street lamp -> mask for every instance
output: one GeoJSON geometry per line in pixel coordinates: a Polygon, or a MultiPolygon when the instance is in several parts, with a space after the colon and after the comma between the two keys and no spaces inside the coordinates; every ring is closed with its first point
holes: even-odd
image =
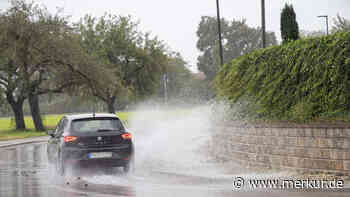
{"type": "Polygon", "coordinates": [[[329,29],[328,24],[328,15],[321,15],[317,17],[321,18],[325,18],[326,20],[326,30],[327,36],[329,34],[329,30],[327,29],[329,29]]]}
{"type": "Polygon", "coordinates": [[[262,43],[264,49],[266,46],[266,31],[265,16],[265,0],[261,0],[262,17],[262,43]]]}
{"type": "Polygon", "coordinates": [[[163,76],[163,80],[164,94],[164,100],[166,104],[168,100],[168,84],[169,80],[168,77],[168,73],[165,73],[163,76]]]}
{"type": "Polygon", "coordinates": [[[219,0],[216,0],[217,8],[217,17],[218,29],[219,39],[220,55],[220,59],[221,67],[224,63],[223,58],[223,49],[222,42],[221,27],[220,13],[219,0]]]}

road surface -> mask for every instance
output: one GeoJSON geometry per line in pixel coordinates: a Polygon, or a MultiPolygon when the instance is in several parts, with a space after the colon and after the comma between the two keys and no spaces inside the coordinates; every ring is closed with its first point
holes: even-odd
{"type": "Polygon", "coordinates": [[[184,171],[180,166],[177,173],[177,167],[167,168],[154,161],[149,162],[137,163],[138,170],[132,175],[124,175],[118,172],[113,177],[102,172],[84,172],[81,177],[73,176],[69,176],[63,179],[55,175],[47,163],[46,152],[46,143],[42,142],[17,145],[0,148],[0,197],[79,197],[86,196],[90,197],[107,196],[169,196],[198,196],[202,197],[217,196],[276,196],[307,197],[349,196],[349,192],[312,192],[262,191],[256,191],[234,192],[232,187],[233,175],[213,174],[216,171],[212,169],[210,165],[203,165],[195,166],[196,169],[192,169],[194,173],[184,171]]]}

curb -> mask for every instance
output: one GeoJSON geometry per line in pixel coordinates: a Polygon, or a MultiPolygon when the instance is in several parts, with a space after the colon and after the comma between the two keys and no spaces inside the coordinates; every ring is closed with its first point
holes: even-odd
{"type": "Polygon", "coordinates": [[[12,147],[13,146],[29,144],[36,143],[47,142],[49,138],[48,136],[45,136],[41,137],[37,137],[21,139],[13,140],[4,141],[0,141],[0,148],[12,147]]]}

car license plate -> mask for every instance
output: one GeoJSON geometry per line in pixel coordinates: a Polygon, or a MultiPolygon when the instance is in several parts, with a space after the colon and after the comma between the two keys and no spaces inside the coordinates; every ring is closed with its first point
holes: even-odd
{"type": "Polygon", "coordinates": [[[112,152],[98,152],[94,153],[89,153],[88,157],[92,159],[95,158],[108,158],[112,157],[112,152]]]}

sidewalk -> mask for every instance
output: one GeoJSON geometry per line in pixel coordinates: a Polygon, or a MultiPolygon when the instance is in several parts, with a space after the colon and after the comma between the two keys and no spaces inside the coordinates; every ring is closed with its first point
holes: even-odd
{"type": "Polygon", "coordinates": [[[22,139],[13,140],[5,141],[0,141],[0,148],[2,148],[12,146],[26,144],[35,143],[44,142],[48,141],[49,137],[48,136],[44,136],[42,137],[37,137],[22,139]]]}

